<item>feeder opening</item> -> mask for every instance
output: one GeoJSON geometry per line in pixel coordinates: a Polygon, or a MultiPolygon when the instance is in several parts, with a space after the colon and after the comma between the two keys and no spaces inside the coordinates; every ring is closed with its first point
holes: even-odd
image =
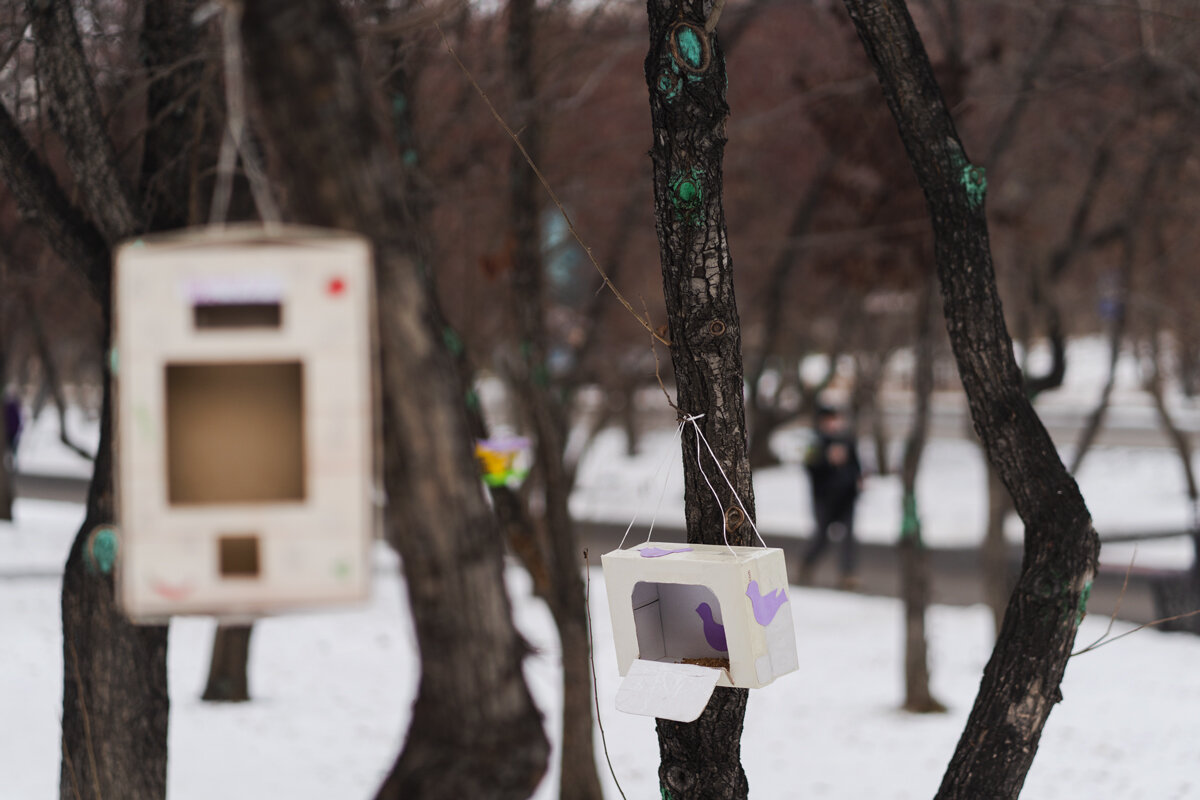
{"type": "Polygon", "coordinates": [[[171,505],[302,501],[306,497],[304,423],[303,366],[300,361],[259,363],[169,364],[165,367],[167,478],[168,499],[171,505]]]}
{"type": "Polygon", "coordinates": [[[257,578],[260,573],[259,538],[252,535],[243,535],[239,536],[224,536],[219,539],[219,570],[222,577],[247,578],[257,578]]]}
{"type": "Polygon", "coordinates": [[[696,663],[699,659],[728,659],[728,650],[720,605],[714,592],[708,586],[692,584],[642,582],[635,583],[631,598],[640,659],[647,660],[696,663]]]}
{"type": "Polygon", "coordinates": [[[206,303],[193,306],[193,325],[198,330],[255,329],[253,328],[276,329],[280,328],[282,320],[282,305],[278,302],[246,302],[244,303],[216,304],[206,303]]]}

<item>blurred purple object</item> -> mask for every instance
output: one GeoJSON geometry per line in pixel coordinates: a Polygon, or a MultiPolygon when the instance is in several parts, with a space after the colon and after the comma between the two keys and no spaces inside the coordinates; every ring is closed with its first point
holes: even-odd
{"type": "Polygon", "coordinates": [[[8,449],[15,453],[22,429],[22,416],[20,402],[15,396],[6,395],[4,401],[4,415],[8,449]]]}
{"type": "Polygon", "coordinates": [[[649,547],[639,551],[641,557],[646,558],[655,558],[677,553],[692,551],[692,547],[685,547],[673,549],[665,549],[657,547],[649,547]]]}

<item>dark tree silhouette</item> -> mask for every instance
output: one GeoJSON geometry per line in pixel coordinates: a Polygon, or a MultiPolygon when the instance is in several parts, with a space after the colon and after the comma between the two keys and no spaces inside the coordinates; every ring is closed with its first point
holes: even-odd
{"type": "Polygon", "coordinates": [[[925,197],[934,232],[936,262],[948,331],[976,429],[989,459],[1003,479],[1026,526],[1025,561],[968,721],[938,793],[937,798],[1016,798],[1020,792],[1051,709],[1061,698],[1059,688],[1096,569],[1099,544],[1083,499],[1026,396],[997,294],[984,207],[986,183],[983,172],[969,162],[937,83],[928,56],[903,0],[844,0],[881,85],[925,197]]]}
{"type": "Polygon", "coordinates": [[[402,555],[421,658],[421,680],[406,744],[379,792],[380,798],[527,798],[544,774],[549,747],[520,668],[528,647],[516,632],[503,580],[502,545],[495,518],[479,491],[461,380],[441,335],[430,285],[417,268],[419,252],[410,223],[401,158],[394,146],[395,135],[382,121],[373,82],[364,70],[355,34],[335,0],[263,0],[246,5],[241,29],[248,56],[250,82],[257,94],[260,126],[275,174],[288,193],[290,211],[299,221],[359,231],[374,245],[383,395],[387,538],[402,555]]]}

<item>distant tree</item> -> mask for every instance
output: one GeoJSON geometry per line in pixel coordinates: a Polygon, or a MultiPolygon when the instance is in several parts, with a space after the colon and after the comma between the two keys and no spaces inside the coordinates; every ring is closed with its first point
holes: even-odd
{"type": "Polygon", "coordinates": [[[984,208],[986,182],[982,171],[969,162],[933,73],[928,56],[903,0],[844,0],[877,75],[924,193],[934,230],[936,260],[948,330],[975,425],[989,459],[999,471],[1026,526],[1026,560],[968,721],[937,796],[941,798],[1017,798],[1033,760],[1047,716],[1061,697],[1059,688],[1096,569],[1099,543],[1084,501],[1026,396],[997,294],[984,208]]]}
{"type": "Polygon", "coordinates": [[[374,245],[384,414],[385,484],[388,494],[387,537],[402,557],[420,651],[421,677],[407,740],[378,797],[527,799],[545,772],[548,745],[520,667],[528,648],[515,630],[503,578],[502,544],[495,518],[480,492],[460,379],[437,323],[431,284],[418,268],[419,250],[411,227],[401,158],[394,145],[395,133],[382,123],[374,83],[364,68],[357,38],[336,0],[262,0],[246,5],[241,28],[262,131],[274,173],[287,191],[290,211],[298,221],[358,231],[369,237],[374,245]]]}
{"type": "MultiPolygon", "coordinates": [[[[145,119],[140,128],[141,160],[133,175],[123,167],[93,68],[87,56],[71,2],[28,2],[25,20],[32,34],[42,102],[51,110],[55,134],[61,144],[72,193],[84,204],[78,208],[6,106],[0,108],[0,170],[20,210],[62,260],[85,278],[104,321],[97,353],[106,351],[110,328],[110,249],[120,240],[142,232],[187,224],[178,206],[164,200],[190,197],[197,164],[192,158],[206,128],[198,124],[203,106],[196,85],[201,58],[195,57],[204,35],[191,21],[196,2],[149,3],[138,17],[148,46],[144,53],[145,119]],[[152,46],[163,38],[171,38],[171,47],[152,46]]],[[[100,439],[84,520],[65,564],[62,593],[63,667],[62,757],[60,797],[159,800],[165,796],[167,743],[166,626],[133,626],[116,607],[112,577],[86,562],[85,544],[93,527],[114,522],[110,410],[111,382],[104,359],[100,439]]],[[[118,62],[129,40],[118,36],[110,57],[118,62]]]]}
{"type": "Polygon", "coordinates": [[[905,689],[904,710],[916,713],[944,712],[945,706],[933,696],[930,686],[925,618],[930,596],[930,574],[928,553],[923,538],[916,489],[916,481],[928,435],[930,408],[934,379],[934,342],[932,317],[936,310],[934,305],[935,277],[930,270],[920,291],[916,314],[913,423],[906,440],[900,475],[902,487],[902,521],[898,547],[900,555],[901,589],[905,618],[904,681],[905,689]]]}
{"type": "Polygon", "coordinates": [[[548,306],[540,208],[543,191],[525,158],[526,153],[536,164],[541,160],[546,118],[538,102],[537,78],[534,69],[534,42],[540,19],[535,0],[509,0],[506,49],[508,72],[518,117],[516,123],[525,152],[511,151],[509,190],[512,238],[512,266],[509,277],[513,329],[519,344],[508,370],[509,383],[534,436],[534,477],[541,489],[544,509],[535,532],[547,580],[542,591],[559,634],[562,657],[562,688],[563,704],[559,795],[580,800],[602,800],[593,740],[594,725],[587,614],[579,542],[569,508],[571,481],[564,461],[570,409],[551,382],[547,317],[548,306]]]}

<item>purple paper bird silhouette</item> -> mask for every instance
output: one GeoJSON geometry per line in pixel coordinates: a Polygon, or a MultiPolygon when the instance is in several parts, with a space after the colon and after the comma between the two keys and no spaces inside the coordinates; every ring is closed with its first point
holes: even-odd
{"type": "Polygon", "coordinates": [[[765,627],[770,624],[781,606],[788,600],[784,589],[778,589],[766,595],[762,594],[756,580],[751,580],[746,591],[746,595],[750,599],[755,619],[761,626],[765,627]]]}
{"type": "Polygon", "coordinates": [[[677,553],[692,551],[692,547],[685,547],[673,549],[665,549],[657,547],[648,547],[639,551],[640,556],[644,558],[655,558],[677,553]]]}
{"type": "Polygon", "coordinates": [[[727,653],[727,644],[724,626],[716,622],[713,616],[712,610],[707,603],[701,602],[696,609],[703,622],[703,632],[707,643],[715,650],[727,653]]]}

